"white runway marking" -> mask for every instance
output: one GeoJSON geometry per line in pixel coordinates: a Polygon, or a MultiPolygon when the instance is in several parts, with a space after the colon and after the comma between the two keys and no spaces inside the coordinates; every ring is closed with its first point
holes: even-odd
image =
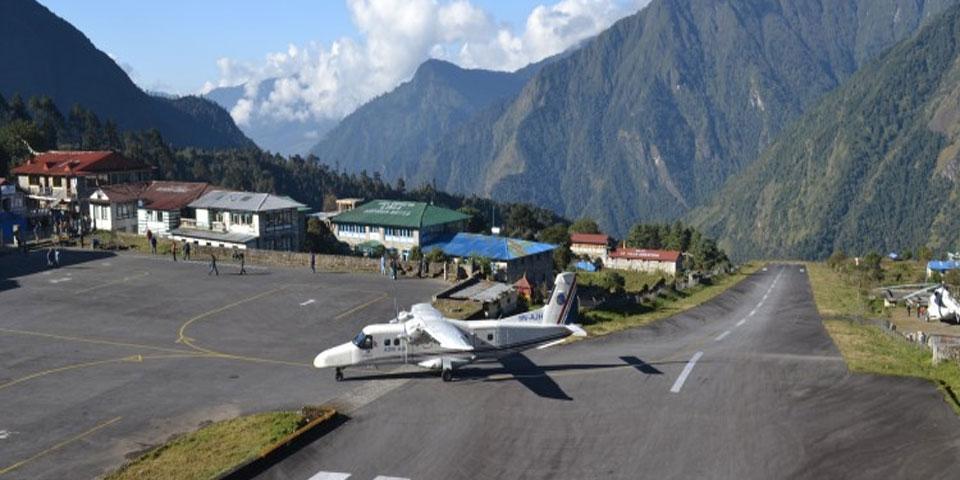
{"type": "Polygon", "coordinates": [[[4,440],[10,437],[17,432],[11,432],[13,431],[4,430],[0,430],[0,440],[4,440]]]}
{"type": "Polygon", "coordinates": [[[747,316],[750,317],[754,316],[756,314],[757,308],[753,308],[755,309],[751,310],[747,316]]]}
{"type": "Polygon", "coordinates": [[[538,349],[545,349],[565,342],[567,340],[565,339],[561,339],[559,340],[547,343],[543,345],[536,347],[538,349]]]}
{"type": "Polygon", "coordinates": [[[746,319],[742,319],[735,325],[738,327],[744,325],[746,323],[746,319]]]}
{"type": "Polygon", "coordinates": [[[52,279],[48,281],[53,284],[57,284],[63,282],[72,280],[72,278],[68,277],[60,277],[62,278],[52,279]]]}
{"type": "Polygon", "coordinates": [[[680,375],[675,382],[670,390],[673,393],[679,393],[684,383],[694,367],[696,363],[701,357],[704,353],[701,351],[697,351],[693,356],[689,362],[686,365],[680,375]]]}
{"type": "Polygon", "coordinates": [[[718,335],[715,339],[715,341],[720,341],[727,337],[731,332],[732,331],[728,330],[718,335]]]}
{"type": "Polygon", "coordinates": [[[344,480],[348,479],[352,475],[349,473],[342,473],[334,472],[320,471],[313,475],[307,480],[344,480]]]}
{"type": "Polygon", "coordinates": [[[381,475],[376,477],[372,480],[410,480],[407,478],[403,477],[399,477],[383,476],[381,475]]]}
{"type": "Polygon", "coordinates": [[[306,301],[301,303],[300,302],[300,306],[305,306],[316,302],[315,301],[314,299],[310,299],[306,301]]]}

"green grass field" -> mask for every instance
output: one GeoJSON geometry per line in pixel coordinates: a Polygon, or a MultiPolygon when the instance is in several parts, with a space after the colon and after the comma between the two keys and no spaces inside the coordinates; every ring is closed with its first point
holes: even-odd
{"type": "Polygon", "coordinates": [[[648,324],[676,314],[697,306],[711,299],[735,285],[757,270],[761,264],[754,262],[743,265],[737,273],[721,277],[712,284],[695,287],[684,292],[661,297],[648,304],[634,305],[625,310],[605,310],[593,309],[582,312],[581,317],[584,327],[590,336],[603,335],[648,324]]]}
{"type": "Polygon", "coordinates": [[[816,303],[826,329],[842,354],[849,369],[854,372],[924,378],[933,382],[945,393],[945,399],[959,415],[960,407],[955,397],[960,394],[960,366],[953,362],[943,362],[933,366],[931,359],[931,352],[921,347],[896,338],[886,333],[878,326],[860,323],[853,319],[869,314],[870,310],[864,305],[866,296],[857,294],[858,286],[856,276],[840,273],[821,263],[809,263],[807,269],[816,303]]]}
{"type": "Polygon", "coordinates": [[[595,286],[600,285],[601,276],[607,271],[615,272],[619,274],[623,277],[625,282],[624,289],[627,292],[640,292],[644,286],[651,287],[664,278],[670,280],[667,275],[660,273],[654,273],[633,271],[608,269],[600,272],[577,272],[577,278],[578,284],[582,286],[595,286]]]}
{"type": "Polygon", "coordinates": [[[257,457],[261,452],[294,432],[306,422],[300,412],[270,412],[240,417],[212,424],[197,431],[181,436],[166,444],[152,450],[105,477],[104,480],[152,480],[213,479],[243,463],[257,457]]]}

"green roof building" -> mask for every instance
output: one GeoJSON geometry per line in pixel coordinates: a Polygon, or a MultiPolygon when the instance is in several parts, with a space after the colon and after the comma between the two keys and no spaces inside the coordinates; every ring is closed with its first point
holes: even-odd
{"type": "Polygon", "coordinates": [[[383,200],[374,200],[349,210],[344,211],[330,218],[335,233],[338,239],[355,247],[372,242],[378,242],[388,249],[396,249],[405,259],[413,246],[422,246],[443,235],[463,231],[470,217],[460,212],[422,202],[383,200]]]}

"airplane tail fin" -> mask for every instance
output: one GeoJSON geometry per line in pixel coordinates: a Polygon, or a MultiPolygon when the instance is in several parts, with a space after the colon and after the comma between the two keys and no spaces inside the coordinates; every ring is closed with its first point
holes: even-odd
{"type": "Polygon", "coordinates": [[[577,313],[576,282],[576,274],[571,272],[565,272],[557,275],[554,288],[546,305],[543,312],[542,323],[546,324],[561,325],[569,323],[576,318],[577,313]]]}

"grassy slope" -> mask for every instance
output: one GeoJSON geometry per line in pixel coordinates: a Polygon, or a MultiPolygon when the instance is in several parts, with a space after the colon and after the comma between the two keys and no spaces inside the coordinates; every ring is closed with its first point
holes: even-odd
{"type": "Polygon", "coordinates": [[[212,424],[195,432],[181,436],[170,442],[149,452],[106,476],[103,480],[121,480],[148,479],[153,480],[212,479],[246,461],[253,459],[262,451],[294,432],[303,424],[303,418],[299,412],[270,412],[240,417],[212,424]]]}
{"type": "MultiPolygon", "coordinates": [[[[612,271],[621,275],[625,281],[624,290],[627,292],[640,292],[644,286],[652,287],[662,278],[671,278],[661,273],[653,273],[610,269],[605,271],[612,271]]],[[[578,284],[582,286],[591,286],[599,284],[604,271],[601,272],[577,272],[577,278],[578,284]]]]}
{"type": "Polygon", "coordinates": [[[743,265],[739,272],[719,278],[713,285],[695,287],[671,297],[657,299],[654,303],[640,305],[626,311],[590,310],[582,313],[584,327],[590,336],[604,335],[629,328],[645,325],[676,314],[697,306],[711,299],[735,285],[754,272],[761,266],[755,262],[743,265]]]}
{"type": "Polygon", "coordinates": [[[809,276],[818,310],[824,319],[824,326],[841,352],[850,370],[856,372],[924,378],[933,381],[945,394],[951,406],[960,415],[960,405],[949,392],[960,393],[960,367],[956,363],[944,362],[936,366],[932,365],[930,352],[918,346],[897,339],[885,333],[878,326],[862,324],[850,319],[861,316],[864,310],[858,302],[857,286],[821,262],[808,265],[809,276]]]}

